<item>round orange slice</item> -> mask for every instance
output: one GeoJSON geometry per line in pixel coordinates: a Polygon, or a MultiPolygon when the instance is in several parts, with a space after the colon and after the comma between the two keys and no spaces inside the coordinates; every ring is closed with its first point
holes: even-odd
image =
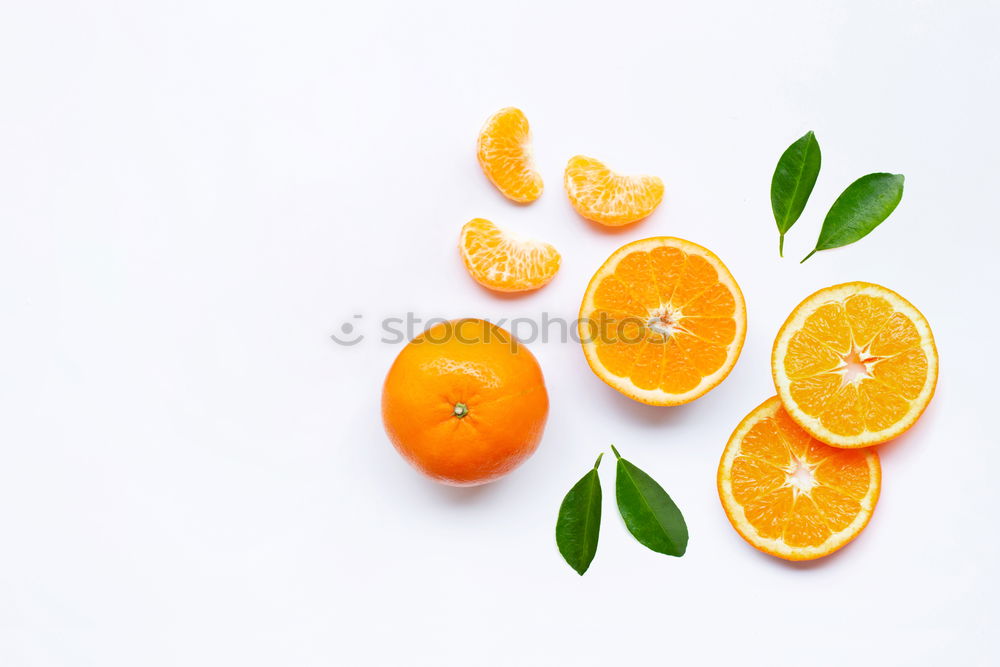
{"type": "Polygon", "coordinates": [[[586,219],[608,226],[619,226],[635,222],[649,216],[662,200],[664,191],[663,180],[654,176],[630,176],[617,174],[596,159],[579,155],[570,159],[565,170],[564,183],[569,200],[578,213],[586,219]]]}
{"type": "Polygon", "coordinates": [[[913,425],[929,403],[934,392],[938,371],[938,356],[930,326],[920,311],[896,292],[873,283],[853,282],[828,287],[812,294],[795,308],[778,333],[772,352],[772,373],[778,394],[791,418],[814,437],[830,445],[845,448],[865,447],[884,442],[901,434],[913,425]]]}
{"type": "Polygon", "coordinates": [[[856,537],[869,522],[880,494],[881,470],[878,456],[873,449],[851,451],[830,447],[811,437],[790,418],[777,397],[771,397],[743,419],[730,438],[722,456],[717,477],[718,490],[725,513],[738,533],[755,548],[774,556],[795,561],[816,559],[838,550],[856,537]]]}
{"type": "Polygon", "coordinates": [[[521,238],[509,232],[503,231],[490,221],[483,219],[474,219],[464,225],[461,232],[459,247],[462,258],[469,273],[480,284],[493,290],[505,292],[517,292],[537,289],[550,282],[560,267],[561,256],[551,244],[521,238]]]}
{"type": "Polygon", "coordinates": [[[746,331],[746,309],[742,292],[728,269],[716,255],[695,243],[673,237],[654,237],[629,243],[615,251],[593,276],[587,288],[580,311],[579,334],[587,361],[594,373],[614,389],[638,401],[654,405],[677,405],[693,401],[719,384],[730,373],[742,349],[746,331]]]}
{"type": "Polygon", "coordinates": [[[531,137],[527,118],[521,110],[513,107],[507,107],[499,111],[487,120],[478,137],[477,152],[479,162],[486,176],[505,197],[520,203],[529,203],[537,200],[543,190],[543,181],[534,164],[531,148],[531,137]]]}

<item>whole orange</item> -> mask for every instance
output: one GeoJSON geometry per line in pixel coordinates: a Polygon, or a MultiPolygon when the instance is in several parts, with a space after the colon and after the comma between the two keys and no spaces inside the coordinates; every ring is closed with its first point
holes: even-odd
{"type": "Polygon", "coordinates": [[[385,430],[397,450],[416,468],[433,479],[450,485],[469,486],[490,482],[513,470],[535,451],[542,436],[548,413],[548,398],[541,369],[532,353],[506,330],[483,320],[464,319],[438,323],[416,337],[401,351],[388,372],[382,393],[382,413],[385,430]]]}

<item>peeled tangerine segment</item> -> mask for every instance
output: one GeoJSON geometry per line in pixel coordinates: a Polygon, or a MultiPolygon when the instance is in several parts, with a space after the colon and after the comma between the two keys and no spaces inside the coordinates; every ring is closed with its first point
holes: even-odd
{"type": "Polygon", "coordinates": [[[791,418],[815,438],[833,446],[845,448],[867,447],[897,436],[912,426],[931,400],[937,379],[937,354],[930,326],[918,309],[892,290],[875,284],[856,282],[828,287],[813,294],[795,308],[778,334],[773,350],[772,368],[776,389],[791,418]]]}
{"type": "Polygon", "coordinates": [[[523,239],[502,230],[488,220],[474,219],[463,226],[459,245],[462,258],[470,275],[483,286],[497,291],[516,292],[538,289],[550,281],[559,269],[561,256],[553,246],[543,242],[523,239]]]}
{"type": "Polygon", "coordinates": [[[587,359],[594,372],[609,385],[636,400],[656,405],[674,405],[695,400],[723,380],[735,363],[746,333],[745,305],[739,287],[723,263],[713,253],[688,241],[667,237],[656,237],[628,244],[612,254],[590,282],[581,309],[581,338],[587,359]]]}
{"type": "Polygon", "coordinates": [[[594,158],[578,155],[569,160],[564,175],[564,185],[570,202],[580,215],[589,220],[609,226],[619,226],[635,222],[649,216],[662,201],[664,188],[661,178],[646,175],[632,176],[618,174],[594,158]]]}
{"type": "Polygon", "coordinates": [[[880,465],[875,450],[846,450],[830,447],[811,437],[788,416],[778,397],[773,397],[751,412],[734,431],[721,458],[718,475],[718,489],[723,507],[732,525],[745,540],[765,553],[791,560],[807,560],[822,557],[842,547],[856,537],[869,521],[879,496],[881,481],[880,465]]]}
{"type": "Polygon", "coordinates": [[[540,196],[543,190],[543,181],[534,164],[531,148],[531,136],[527,118],[521,110],[513,107],[506,107],[490,117],[479,134],[477,145],[478,160],[486,176],[505,197],[520,203],[531,203],[540,196]]]}

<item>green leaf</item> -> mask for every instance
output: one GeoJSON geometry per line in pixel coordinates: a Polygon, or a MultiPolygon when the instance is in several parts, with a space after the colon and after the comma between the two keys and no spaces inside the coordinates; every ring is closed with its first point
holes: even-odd
{"type": "Polygon", "coordinates": [[[900,202],[903,194],[904,176],[900,174],[874,173],[862,177],[851,184],[834,202],[825,219],[815,248],[801,261],[803,262],[818,251],[840,247],[856,242],[871,232],[891,214],[900,202]]]}
{"type": "Polygon", "coordinates": [[[602,491],[597,470],[603,454],[601,454],[590,471],[579,480],[566,495],[560,507],[556,528],[556,541],[560,552],[568,564],[582,576],[586,572],[595,556],[598,543],[601,515],[602,491]]]}
{"type": "Polygon", "coordinates": [[[810,131],[790,145],[780,157],[773,175],[771,185],[771,201],[772,209],[779,232],[779,256],[783,256],[783,240],[785,234],[799,218],[808,200],[817,179],[821,165],[821,154],[819,145],[813,132],[810,131]]]}
{"type": "Polygon", "coordinates": [[[617,458],[616,495],[619,510],[627,528],[640,543],[656,552],[679,557],[685,553],[688,540],[688,530],[681,512],[661,486],[647,474],[620,456],[617,450],[611,446],[617,458]]]}

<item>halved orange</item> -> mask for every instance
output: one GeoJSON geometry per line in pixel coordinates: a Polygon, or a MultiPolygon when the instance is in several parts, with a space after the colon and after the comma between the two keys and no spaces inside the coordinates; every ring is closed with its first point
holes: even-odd
{"type": "Polygon", "coordinates": [[[830,447],[811,437],[788,416],[778,397],[771,397],[743,419],[730,438],[721,458],[717,479],[718,490],[725,513],[738,533],[755,548],[774,556],[795,561],[815,559],[836,551],[855,538],[869,522],[880,494],[881,472],[879,458],[873,449],[851,451],[830,447]]]}
{"type": "Polygon", "coordinates": [[[548,283],[559,269],[561,256],[551,244],[521,238],[509,232],[503,231],[490,221],[477,218],[465,224],[462,228],[459,245],[461,256],[470,275],[483,286],[497,291],[508,292],[517,292],[537,289],[548,283]]]}
{"type": "Polygon", "coordinates": [[[580,311],[579,332],[586,359],[594,373],[611,387],[638,401],[654,405],[677,405],[693,401],[719,384],[731,371],[743,346],[746,330],[746,309],[742,292],[728,269],[715,254],[695,243],[673,237],[654,237],[629,243],[615,251],[593,276],[587,288],[580,311]]]}
{"type": "Polygon", "coordinates": [[[641,175],[635,176],[622,175],[612,171],[601,162],[593,158],[577,155],[569,160],[564,174],[564,184],[570,202],[580,215],[589,220],[608,226],[620,226],[641,220],[651,214],[663,198],[664,188],[662,180],[658,177],[641,175]]]}
{"type": "Polygon", "coordinates": [[[853,282],[831,286],[812,294],[795,308],[778,333],[772,352],[772,373],[779,397],[791,417],[815,438],[836,447],[851,448],[871,446],[898,436],[914,424],[933,396],[938,372],[938,359],[934,338],[927,320],[911,303],[892,290],[872,283],[853,282]]]}
{"type": "Polygon", "coordinates": [[[500,191],[505,197],[520,203],[528,203],[537,199],[543,191],[543,181],[535,166],[532,158],[530,129],[525,115],[519,108],[507,107],[499,111],[487,120],[478,137],[477,152],[479,162],[486,176],[500,191]]]}

